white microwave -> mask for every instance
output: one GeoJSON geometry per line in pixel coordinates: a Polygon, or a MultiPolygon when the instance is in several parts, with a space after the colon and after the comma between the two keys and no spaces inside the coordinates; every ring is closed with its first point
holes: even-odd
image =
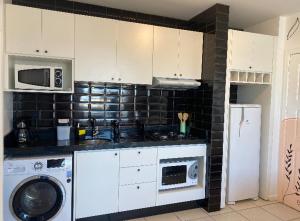
{"type": "Polygon", "coordinates": [[[15,64],[14,69],[15,67],[15,87],[16,89],[39,90],[62,90],[63,88],[63,71],[62,67],[41,66],[37,65],[25,65],[15,64]]]}
{"type": "Polygon", "coordinates": [[[198,160],[194,159],[188,160],[175,160],[177,159],[169,161],[164,161],[160,162],[159,177],[159,190],[164,190],[178,188],[188,187],[197,185],[198,183],[199,165],[198,160]]]}

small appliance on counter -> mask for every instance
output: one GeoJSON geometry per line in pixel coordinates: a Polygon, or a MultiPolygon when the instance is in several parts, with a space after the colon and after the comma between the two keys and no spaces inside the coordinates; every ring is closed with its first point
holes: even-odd
{"type": "Polygon", "coordinates": [[[29,131],[25,122],[23,120],[21,121],[17,124],[17,141],[19,145],[24,145],[28,143],[29,141],[29,131]]]}
{"type": "Polygon", "coordinates": [[[70,123],[69,119],[58,119],[57,130],[57,140],[60,141],[69,141],[70,139],[70,123]]]}

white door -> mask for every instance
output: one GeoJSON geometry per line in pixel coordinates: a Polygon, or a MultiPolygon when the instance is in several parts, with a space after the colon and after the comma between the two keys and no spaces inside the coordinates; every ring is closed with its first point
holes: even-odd
{"type": "Polygon", "coordinates": [[[178,66],[179,44],[179,30],[177,29],[168,28],[155,26],[154,29],[154,41],[153,64],[153,76],[155,77],[174,78],[178,78],[178,66]]]}
{"type": "Polygon", "coordinates": [[[253,52],[252,56],[253,66],[253,71],[262,72],[272,73],[273,69],[274,46],[274,37],[272,36],[257,34],[252,34],[253,36],[253,52]]]}
{"type": "Polygon", "coordinates": [[[116,82],[118,77],[116,73],[117,43],[117,21],[109,19],[85,16],[80,15],[76,15],[75,18],[76,22],[75,35],[75,80],[78,81],[112,82],[116,82]]]}
{"type": "Polygon", "coordinates": [[[120,194],[119,199],[119,210],[120,212],[125,211],[144,208],[150,207],[154,207],[156,203],[157,190],[156,187],[156,182],[152,182],[154,183],[143,183],[134,185],[130,185],[120,186],[119,193],[120,194]]]}
{"type": "Polygon", "coordinates": [[[117,57],[117,64],[119,76],[118,80],[120,83],[143,84],[152,84],[152,75],[153,53],[153,25],[148,25],[128,22],[120,21],[118,23],[117,57]]]}
{"type": "Polygon", "coordinates": [[[202,67],[202,61],[203,39],[203,33],[201,32],[197,32],[182,30],[180,30],[180,34],[179,57],[179,76],[180,78],[189,79],[201,79],[202,67]]]}
{"type": "Polygon", "coordinates": [[[42,10],[42,36],[43,46],[42,53],[49,56],[56,57],[70,58],[74,58],[74,18],[74,14],[46,10],[42,10]]]}
{"type": "Polygon", "coordinates": [[[259,176],[260,142],[260,129],[261,109],[252,107],[230,107],[230,134],[229,157],[228,180],[227,201],[230,202],[258,197],[259,187],[259,176]]]}
{"type": "Polygon", "coordinates": [[[41,34],[42,10],[36,8],[26,7],[16,5],[6,4],[6,51],[9,53],[16,53],[32,55],[38,55],[41,53],[41,49],[42,39],[41,34]]]}
{"type": "Polygon", "coordinates": [[[253,34],[246,32],[238,31],[234,31],[230,30],[229,33],[229,43],[228,47],[229,51],[228,57],[229,55],[229,68],[233,69],[242,70],[251,70],[253,65],[252,57],[253,51],[253,34]]]}
{"type": "Polygon", "coordinates": [[[106,150],[104,151],[99,151],[77,152],[75,154],[75,188],[74,192],[75,200],[75,219],[81,218],[106,214],[118,212],[118,200],[119,178],[119,150],[106,150]]]}

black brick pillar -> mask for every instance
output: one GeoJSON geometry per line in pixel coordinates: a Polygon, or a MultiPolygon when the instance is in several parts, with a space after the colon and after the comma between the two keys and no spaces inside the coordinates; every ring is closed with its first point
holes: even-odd
{"type": "Polygon", "coordinates": [[[192,22],[202,24],[206,24],[201,26],[204,33],[203,69],[203,73],[202,78],[204,83],[208,84],[212,91],[211,124],[208,124],[207,129],[210,139],[210,144],[208,149],[207,168],[207,205],[206,209],[210,212],[220,210],[222,171],[223,143],[224,115],[225,88],[226,78],[227,43],[229,14],[229,6],[217,4],[191,19],[192,22]]]}

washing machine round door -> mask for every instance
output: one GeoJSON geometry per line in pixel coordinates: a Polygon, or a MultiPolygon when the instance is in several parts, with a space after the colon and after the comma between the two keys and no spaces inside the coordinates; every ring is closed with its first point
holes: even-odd
{"type": "Polygon", "coordinates": [[[60,211],[63,206],[65,198],[65,191],[62,185],[59,181],[52,177],[48,176],[34,176],[27,179],[22,182],[17,186],[12,194],[10,199],[10,203],[11,211],[15,217],[19,220],[24,221],[45,221],[55,217],[60,211]]]}

